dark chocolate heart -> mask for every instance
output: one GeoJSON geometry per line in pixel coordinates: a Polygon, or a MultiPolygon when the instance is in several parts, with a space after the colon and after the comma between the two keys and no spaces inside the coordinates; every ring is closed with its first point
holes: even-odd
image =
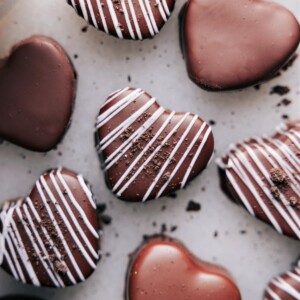
{"type": "Polygon", "coordinates": [[[184,7],[180,17],[182,46],[186,61],[188,74],[191,80],[204,89],[215,91],[239,89],[260,83],[274,76],[277,72],[287,61],[295,51],[300,41],[300,30],[299,23],[291,12],[279,5],[268,1],[256,0],[190,0],[184,7]]]}
{"type": "Polygon", "coordinates": [[[110,95],[101,109],[97,121],[96,139],[97,149],[102,160],[108,186],[121,199],[134,202],[150,200],[169,194],[175,190],[182,188],[204,169],[212,156],[214,144],[213,136],[210,127],[196,115],[189,113],[177,113],[163,108],[148,94],[140,89],[125,88],[110,95]]]}
{"type": "Polygon", "coordinates": [[[94,271],[99,258],[99,239],[96,206],[89,186],[82,176],[66,169],[56,169],[47,172],[38,179],[29,196],[23,199],[8,201],[4,204],[0,213],[0,266],[21,282],[38,286],[63,287],[77,284],[87,279],[94,271]]]}
{"type": "Polygon", "coordinates": [[[218,266],[201,261],[188,251],[180,242],[166,238],[161,237],[145,242],[133,256],[131,262],[127,275],[126,300],[151,300],[155,299],[164,300],[181,300],[185,299],[194,300],[240,300],[241,298],[238,288],[232,280],[226,270],[218,266]]]}
{"type": "Polygon", "coordinates": [[[231,146],[229,152],[222,159],[218,160],[222,188],[232,199],[246,208],[250,214],[273,226],[279,232],[299,240],[300,238],[300,120],[278,128],[278,132],[273,137],[253,138],[243,142],[231,146]]]}
{"type": "Polygon", "coordinates": [[[0,61],[0,136],[18,145],[31,150],[45,152],[55,147],[62,138],[68,127],[70,122],[76,90],[76,75],[72,65],[67,55],[64,51],[61,46],[51,39],[43,36],[34,36],[25,40],[14,46],[9,57],[0,61]]]}
{"type": "Polygon", "coordinates": [[[267,288],[265,293],[264,300],[300,300],[300,261],[297,266],[290,271],[286,273],[280,275],[274,278],[269,284],[267,288]]]}
{"type": "Polygon", "coordinates": [[[161,29],[167,21],[171,14],[174,8],[175,0],[93,0],[66,0],[70,5],[74,7],[77,13],[86,20],[86,22],[98,29],[121,39],[141,40],[154,37],[161,29]]]}

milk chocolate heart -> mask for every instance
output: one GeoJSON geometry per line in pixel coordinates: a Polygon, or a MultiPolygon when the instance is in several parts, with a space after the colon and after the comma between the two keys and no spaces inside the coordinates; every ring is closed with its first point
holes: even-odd
{"type": "Polygon", "coordinates": [[[184,299],[195,300],[240,300],[241,296],[238,288],[224,269],[218,266],[201,261],[188,251],[180,242],[166,238],[155,238],[143,244],[133,256],[131,262],[128,272],[127,277],[126,300],[151,300],[155,299],[164,300],[180,300],[184,299]]]}
{"type": "Polygon", "coordinates": [[[154,37],[161,29],[167,21],[171,14],[174,8],[175,0],[91,0],[66,0],[72,6],[73,6],[77,13],[86,20],[86,22],[92,25],[96,28],[110,35],[123,39],[141,40],[154,37]]]}
{"type": "Polygon", "coordinates": [[[86,280],[93,272],[99,259],[99,236],[98,232],[96,206],[90,188],[82,176],[66,169],[56,169],[47,172],[38,179],[29,196],[23,199],[8,201],[3,205],[0,215],[0,266],[21,282],[38,286],[63,287],[77,284],[86,280]]]}
{"type": "Polygon", "coordinates": [[[274,76],[277,72],[287,61],[295,51],[300,41],[300,29],[299,24],[293,14],[283,7],[277,4],[261,0],[190,0],[183,9],[180,17],[182,46],[190,79],[202,88],[213,91],[230,90],[239,89],[260,83],[274,76]]]}
{"type": "Polygon", "coordinates": [[[25,40],[14,46],[9,57],[0,61],[0,136],[7,140],[25,148],[35,151],[45,152],[55,147],[62,138],[68,127],[70,122],[76,90],[76,74],[68,57],[60,45],[51,39],[43,36],[34,36],[25,40]]]}
{"type": "Polygon", "coordinates": [[[96,139],[97,149],[102,160],[108,186],[120,199],[133,202],[150,200],[166,195],[178,189],[182,188],[206,167],[213,153],[214,142],[211,128],[196,115],[188,113],[178,113],[165,109],[158,104],[155,99],[141,89],[125,88],[110,95],[101,109],[97,120],[96,139]]]}
{"type": "Polygon", "coordinates": [[[300,300],[300,261],[295,268],[289,272],[280,275],[274,278],[269,284],[266,290],[264,298],[266,300],[300,300]]]}
{"type": "Polygon", "coordinates": [[[232,199],[246,208],[250,214],[273,226],[279,233],[284,234],[299,240],[300,238],[300,120],[280,127],[277,132],[273,137],[253,138],[235,145],[231,145],[229,152],[223,158],[218,161],[222,188],[232,199]]]}

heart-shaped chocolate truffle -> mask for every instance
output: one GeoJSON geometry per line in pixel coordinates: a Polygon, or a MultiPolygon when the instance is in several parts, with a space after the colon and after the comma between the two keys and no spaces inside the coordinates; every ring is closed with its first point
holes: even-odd
{"type": "Polygon", "coordinates": [[[135,202],[153,199],[169,194],[175,190],[182,188],[204,169],[212,156],[214,145],[213,135],[210,127],[196,115],[189,113],[178,113],[165,109],[158,104],[155,99],[141,89],[126,88],[111,94],[102,107],[97,119],[96,140],[97,149],[102,160],[108,186],[122,200],[135,202]]]}
{"type": "Polygon", "coordinates": [[[86,22],[92,25],[96,28],[110,35],[123,39],[141,40],[154,37],[161,29],[167,21],[171,14],[174,8],[175,0],[93,0],[66,0],[72,6],[73,6],[77,13],[86,20],[86,22]]]}
{"type": "Polygon", "coordinates": [[[53,40],[43,36],[34,36],[25,40],[14,46],[9,57],[0,61],[0,136],[5,139],[18,145],[31,150],[45,152],[55,147],[62,138],[68,127],[70,122],[76,90],[76,75],[71,62],[61,46],[53,40]]]}
{"type": "Polygon", "coordinates": [[[235,145],[231,145],[228,153],[223,158],[218,160],[222,188],[227,195],[233,200],[242,205],[247,209],[250,214],[273,226],[279,233],[284,234],[299,240],[300,238],[300,121],[296,121],[279,127],[277,132],[273,137],[253,138],[235,145]]]}
{"type": "Polygon", "coordinates": [[[258,0],[190,0],[184,7],[180,15],[182,47],[186,61],[188,74],[191,80],[204,89],[215,91],[239,89],[260,83],[273,77],[282,66],[287,62],[298,46],[300,39],[300,28],[298,22],[291,12],[279,5],[268,1],[258,0]]]}
{"type": "Polygon", "coordinates": [[[89,186],[82,176],[66,169],[56,169],[47,172],[38,179],[29,196],[23,199],[8,201],[4,204],[0,213],[0,266],[21,282],[38,286],[63,287],[77,284],[86,280],[93,272],[99,259],[99,239],[96,206],[89,186]]]}
{"type": "Polygon", "coordinates": [[[265,293],[264,300],[300,300],[300,261],[297,266],[292,270],[284,274],[282,274],[274,278],[269,284],[267,288],[265,293]]]}
{"type": "Polygon", "coordinates": [[[201,261],[188,251],[180,242],[164,237],[157,237],[151,239],[142,245],[134,255],[133,255],[127,275],[126,300],[151,300],[155,299],[166,300],[180,300],[184,299],[195,300],[240,300],[241,296],[238,288],[232,280],[226,270],[218,266],[201,261]]]}

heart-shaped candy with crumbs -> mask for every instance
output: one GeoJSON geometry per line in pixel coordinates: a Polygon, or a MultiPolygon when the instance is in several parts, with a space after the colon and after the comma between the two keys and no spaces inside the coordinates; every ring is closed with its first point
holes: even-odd
{"type": "Polygon", "coordinates": [[[296,121],[279,127],[276,134],[272,137],[256,137],[230,146],[230,150],[223,158],[218,160],[222,188],[225,193],[229,195],[231,199],[244,206],[250,214],[263,221],[273,226],[278,232],[300,240],[300,121],[296,121]]]}
{"type": "Polygon", "coordinates": [[[34,36],[25,40],[14,46],[8,58],[0,60],[0,137],[25,148],[35,151],[47,152],[56,146],[61,140],[69,126],[76,92],[76,75],[71,62],[62,47],[52,39],[44,36],[34,36]]]}
{"type": "Polygon", "coordinates": [[[297,265],[290,271],[280,275],[276,277],[271,281],[266,289],[265,293],[264,300],[300,300],[300,260],[297,265]]]}
{"type": "Polygon", "coordinates": [[[184,7],[180,16],[182,45],[183,50],[186,61],[188,74],[193,81],[204,89],[216,91],[239,89],[259,83],[273,77],[282,66],[287,62],[298,46],[300,39],[300,26],[294,15],[281,5],[262,0],[190,0],[184,7]]]}
{"type": "Polygon", "coordinates": [[[36,286],[63,287],[77,284],[86,280],[94,271],[99,258],[99,239],[96,206],[89,186],[82,176],[66,169],[57,169],[46,172],[38,179],[28,197],[5,202],[0,213],[0,266],[16,279],[24,283],[31,284],[36,286]]]}
{"type": "Polygon", "coordinates": [[[164,300],[181,300],[185,299],[194,300],[241,300],[241,296],[238,288],[229,275],[226,270],[221,267],[207,263],[198,259],[191,253],[179,242],[166,237],[155,237],[144,243],[132,257],[127,275],[126,294],[126,300],[151,300],[155,299],[164,300]]]}
{"type": "Polygon", "coordinates": [[[213,135],[210,127],[196,115],[189,113],[180,113],[164,109],[155,99],[141,89],[126,88],[112,93],[102,107],[97,119],[96,132],[96,144],[104,169],[108,186],[120,199],[133,202],[144,201],[167,195],[176,190],[184,187],[206,167],[212,156],[214,145],[213,135]]]}
{"type": "Polygon", "coordinates": [[[175,0],[66,0],[72,6],[73,6],[77,13],[86,20],[86,22],[92,25],[96,28],[110,35],[123,39],[141,40],[154,37],[162,28],[170,16],[174,8],[175,0]]]}

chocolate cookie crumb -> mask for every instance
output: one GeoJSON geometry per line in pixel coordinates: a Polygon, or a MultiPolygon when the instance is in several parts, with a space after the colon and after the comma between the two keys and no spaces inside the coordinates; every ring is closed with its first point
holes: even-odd
{"type": "Polygon", "coordinates": [[[290,92],[290,88],[286,86],[277,85],[273,87],[272,88],[270,92],[270,95],[275,94],[282,96],[289,93],[290,92]]]}
{"type": "Polygon", "coordinates": [[[201,210],[201,204],[192,200],[190,200],[186,208],[186,211],[189,212],[196,212],[201,210]]]}
{"type": "Polygon", "coordinates": [[[281,169],[277,168],[272,168],[270,171],[270,177],[273,182],[277,185],[281,184],[286,185],[289,183],[289,179],[285,172],[281,169]]]}
{"type": "Polygon", "coordinates": [[[272,186],[270,190],[274,198],[279,201],[280,199],[280,191],[277,186],[272,186]]]}

